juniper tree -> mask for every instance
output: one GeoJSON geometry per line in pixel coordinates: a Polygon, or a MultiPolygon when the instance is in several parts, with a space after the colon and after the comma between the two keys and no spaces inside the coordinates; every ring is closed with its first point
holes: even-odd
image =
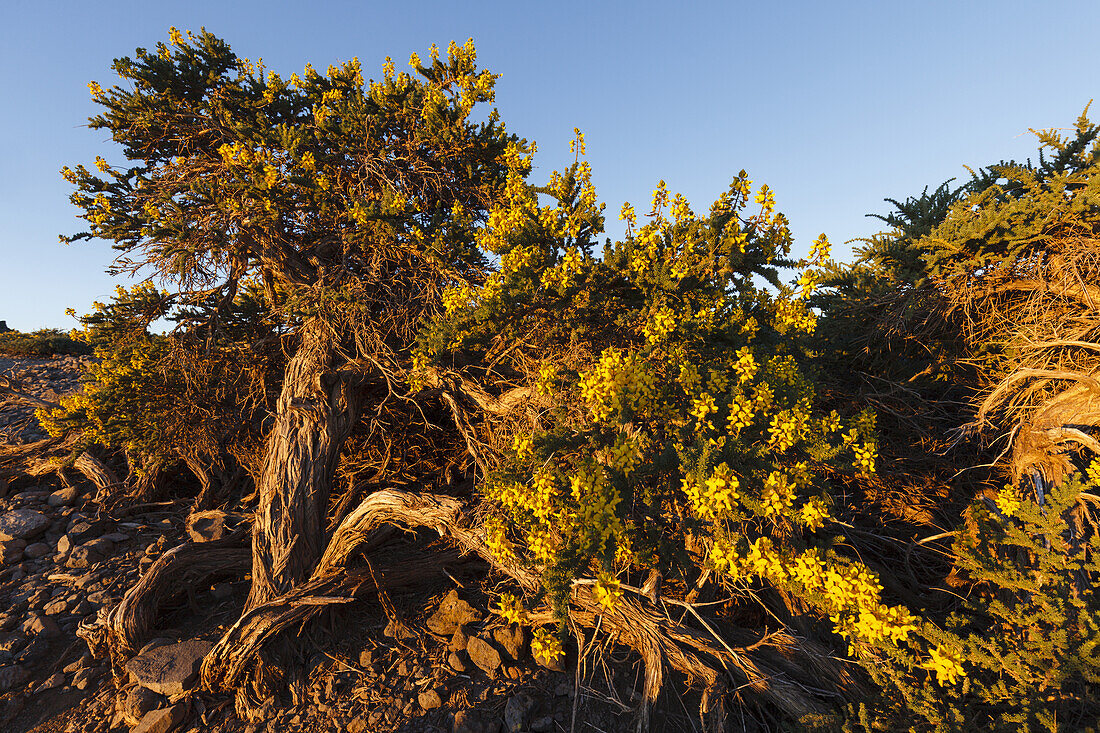
{"type": "Polygon", "coordinates": [[[91,129],[108,131],[125,158],[117,166],[98,156],[94,168],[64,168],[63,175],[77,188],[72,197],[89,229],[62,240],[106,239],[119,251],[114,269],[156,276],[177,304],[203,316],[191,319],[189,330],[216,342],[243,287],[262,287],[268,303],[294,325],[287,341],[289,356],[258,479],[259,506],[252,539],[253,573],[248,610],[293,589],[310,573],[324,550],[330,486],[341,448],[365,406],[377,407],[401,392],[400,379],[422,315],[433,308],[442,285],[477,277],[484,259],[473,244],[473,233],[503,180],[501,157],[508,138],[493,112],[474,122],[475,107],[492,100],[495,75],[477,69],[474,47],[452,44],[442,59],[434,45],[425,63],[413,54],[410,73],[398,73],[388,59],[381,81],[365,81],[358,60],[285,78],[233,53],[227,43],[206,32],[183,34],[173,28],[170,41],[113,63],[123,86],[88,85],[102,112],[90,120],[91,129]]]}

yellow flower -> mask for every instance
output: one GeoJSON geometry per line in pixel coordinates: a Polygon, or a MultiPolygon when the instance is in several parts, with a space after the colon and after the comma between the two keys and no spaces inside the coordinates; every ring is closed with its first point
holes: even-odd
{"type": "Polygon", "coordinates": [[[594,587],[594,594],[598,602],[608,611],[613,610],[616,603],[622,596],[622,592],[619,581],[608,573],[602,573],[599,577],[594,587]]]}
{"type": "Polygon", "coordinates": [[[551,664],[565,656],[559,637],[543,628],[536,630],[531,642],[532,656],[538,661],[544,664],[551,664]]]}
{"type": "Polygon", "coordinates": [[[941,685],[954,684],[960,676],[966,676],[958,655],[953,652],[942,647],[937,647],[930,651],[930,659],[920,666],[936,673],[937,682],[941,685]]]}
{"type": "Polygon", "coordinates": [[[1010,517],[1015,515],[1021,506],[1021,502],[1017,496],[1014,488],[1010,485],[1005,485],[1000,491],[995,499],[996,507],[1005,515],[1010,517]]]}
{"type": "Polygon", "coordinates": [[[526,612],[521,601],[513,594],[509,593],[505,593],[501,595],[497,605],[493,610],[505,619],[508,623],[519,624],[525,623],[526,619],[526,612]]]}

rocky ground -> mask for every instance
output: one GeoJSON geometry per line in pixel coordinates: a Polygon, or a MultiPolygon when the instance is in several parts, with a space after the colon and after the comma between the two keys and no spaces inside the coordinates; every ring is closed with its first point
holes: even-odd
{"type": "MultiPolygon", "coordinates": [[[[208,515],[204,523],[182,516],[174,505],[125,507],[109,512],[91,502],[92,487],[42,484],[0,496],[0,632],[0,730],[13,733],[74,731],[104,733],[351,731],[477,733],[633,730],[633,698],[641,686],[640,667],[624,657],[614,660],[613,640],[588,638],[579,662],[576,643],[557,670],[538,665],[529,654],[529,630],[508,625],[489,611],[483,574],[441,575],[439,582],[405,595],[391,594],[386,610],[375,600],[348,605],[301,633],[309,650],[307,693],[298,705],[272,706],[262,724],[247,724],[236,717],[230,695],[212,695],[197,689],[197,668],[209,647],[239,615],[248,589],[247,577],[201,589],[161,612],[153,640],[129,660],[96,659],[75,630],[115,605],[159,555],[182,543],[217,539],[233,524],[234,515],[208,515]]],[[[79,358],[39,360],[0,358],[0,375],[16,376],[24,390],[47,401],[78,387],[79,358]]],[[[7,399],[0,408],[0,442],[25,442],[42,437],[31,409],[7,399]]],[[[692,730],[699,724],[677,700],[655,718],[653,730],[692,730]]]]}

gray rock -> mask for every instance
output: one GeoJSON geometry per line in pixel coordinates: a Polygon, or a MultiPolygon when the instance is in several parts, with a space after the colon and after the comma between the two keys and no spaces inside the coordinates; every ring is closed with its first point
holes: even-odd
{"type": "Polygon", "coordinates": [[[10,665],[0,669],[0,692],[6,692],[19,687],[29,678],[30,674],[28,670],[19,665],[10,665]]]}
{"type": "Polygon", "coordinates": [[[58,508],[73,505],[79,497],[80,493],[76,487],[61,489],[50,494],[47,498],[47,504],[52,507],[58,508]]]}
{"type": "Polygon", "coordinates": [[[167,733],[180,724],[186,716],[186,707],[182,702],[167,708],[160,708],[146,713],[136,727],[132,729],[131,733],[167,733]]]}
{"type": "Polygon", "coordinates": [[[44,533],[51,524],[51,520],[46,515],[39,512],[27,509],[20,509],[0,515],[0,541],[7,541],[16,539],[23,540],[30,540],[44,533]]]}
{"type": "Polygon", "coordinates": [[[95,520],[81,519],[73,523],[66,534],[69,538],[72,545],[79,545],[103,534],[106,524],[103,520],[95,520]]]}
{"type": "Polygon", "coordinates": [[[25,540],[11,540],[4,542],[0,542],[0,563],[5,564],[14,564],[22,561],[26,544],[25,540]]]}
{"type": "Polygon", "coordinates": [[[51,546],[45,543],[35,543],[27,546],[24,550],[25,556],[31,559],[37,559],[46,556],[52,552],[51,546]]]}
{"type": "Polygon", "coordinates": [[[67,567],[75,569],[81,569],[88,568],[95,564],[104,560],[104,556],[98,553],[92,548],[85,545],[81,545],[72,549],[66,562],[67,567]]]}
{"type": "Polygon", "coordinates": [[[503,661],[500,652],[489,642],[480,637],[474,637],[469,640],[466,651],[474,664],[491,676],[495,675],[496,670],[502,665],[503,661]]]}
{"type": "Polygon", "coordinates": [[[47,638],[52,638],[58,636],[61,632],[55,620],[49,617],[45,617],[33,614],[24,622],[24,632],[32,636],[47,638]]]}
{"type": "Polygon", "coordinates": [[[427,627],[436,634],[447,637],[452,635],[464,624],[474,623],[482,620],[481,615],[468,603],[458,597],[457,591],[452,590],[444,598],[437,610],[429,617],[426,623],[427,627]]]}
{"type": "Polygon", "coordinates": [[[522,692],[510,697],[505,706],[504,720],[509,733],[518,733],[526,727],[528,715],[534,706],[535,700],[526,693],[522,692]]]}
{"type": "Polygon", "coordinates": [[[189,640],[180,643],[157,647],[132,659],[126,664],[126,668],[135,682],[140,686],[158,693],[169,696],[181,694],[194,688],[202,660],[213,646],[210,642],[199,640],[189,640]]]}
{"type": "Polygon", "coordinates": [[[61,672],[56,672],[48,678],[38,687],[37,691],[40,692],[55,689],[64,685],[66,681],[65,673],[61,672]]]}
{"type": "Polygon", "coordinates": [[[77,671],[74,675],[72,685],[79,690],[85,690],[92,686],[103,674],[103,668],[95,667],[86,667],[77,671]]]}

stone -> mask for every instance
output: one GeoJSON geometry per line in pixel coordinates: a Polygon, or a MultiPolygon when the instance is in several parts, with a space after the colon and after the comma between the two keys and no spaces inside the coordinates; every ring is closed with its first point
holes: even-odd
{"type": "Polygon", "coordinates": [[[435,633],[445,637],[451,636],[464,624],[480,622],[482,617],[469,603],[459,598],[456,590],[452,590],[444,598],[437,609],[428,619],[426,623],[427,627],[435,633]]]}
{"type": "Polygon", "coordinates": [[[543,716],[530,723],[530,730],[534,733],[551,733],[555,728],[555,718],[552,716],[546,715],[548,716],[543,716]]]}
{"type": "Polygon", "coordinates": [[[398,640],[415,638],[416,634],[398,619],[390,619],[387,624],[383,632],[385,636],[398,640]]]}
{"type": "Polygon", "coordinates": [[[0,542],[0,563],[5,564],[14,564],[22,561],[24,556],[24,550],[27,543],[23,540],[11,540],[4,542],[0,542]]]}
{"type": "Polygon", "coordinates": [[[465,651],[467,647],[470,637],[470,635],[465,627],[460,626],[454,633],[448,648],[452,651],[465,651]]]}
{"type": "Polygon", "coordinates": [[[525,692],[521,692],[509,698],[506,704],[504,715],[505,725],[510,733],[518,733],[526,727],[528,716],[535,704],[534,698],[525,692]]]}
{"type": "Polygon", "coordinates": [[[365,733],[373,727],[371,723],[366,719],[362,717],[356,717],[347,723],[346,730],[350,733],[365,733]]]}
{"type": "Polygon", "coordinates": [[[130,725],[137,725],[146,714],[164,705],[166,701],[163,696],[140,686],[132,689],[121,702],[121,712],[130,725]]]}
{"type": "Polygon", "coordinates": [[[167,708],[161,708],[150,711],[144,715],[138,724],[132,729],[130,733],[167,733],[184,721],[186,713],[186,707],[182,702],[167,708]]]}
{"type": "Polygon", "coordinates": [[[54,492],[47,497],[47,504],[52,507],[58,508],[73,505],[81,494],[77,488],[73,487],[71,488],[64,488],[54,492]]]}
{"type": "Polygon", "coordinates": [[[24,553],[27,558],[36,559],[43,557],[49,554],[53,551],[50,545],[45,543],[35,543],[30,545],[29,545],[24,549],[24,553]]]}
{"type": "Polygon", "coordinates": [[[374,660],[373,650],[365,649],[360,652],[358,659],[359,665],[364,668],[371,668],[374,660]]]}
{"type": "Polygon", "coordinates": [[[202,660],[214,645],[210,642],[199,640],[190,640],[182,642],[158,647],[133,658],[125,666],[133,680],[139,685],[158,693],[169,696],[181,694],[194,688],[202,660]]]}
{"type": "Polygon", "coordinates": [[[69,604],[65,599],[58,599],[46,604],[43,611],[47,616],[56,616],[64,613],[68,610],[69,604]]]}
{"type": "Polygon", "coordinates": [[[105,558],[90,547],[82,545],[72,549],[66,562],[67,567],[75,569],[84,569],[104,560],[105,558]]]}
{"type": "Polygon", "coordinates": [[[79,690],[85,690],[92,686],[102,675],[104,671],[101,667],[84,667],[76,672],[73,677],[72,686],[79,690]]]}
{"type": "Polygon", "coordinates": [[[29,678],[30,674],[27,669],[19,665],[11,665],[0,668],[0,692],[5,692],[19,687],[29,678]]]}
{"type": "Polygon", "coordinates": [[[188,516],[185,524],[186,532],[195,543],[214,541],[223,539],[233,534],[241,524],[243,520],[241,516],[218,510],[207,510],[209,511],[194,512],[188,516]]]}
{"type": "Polygon", "coordinates": [[[44,617],[33,613],[24,624],[24,630],[27,634],[38,637],[51,638],[58,636],[61,632],[55,620],[49,617],[44,617]]]}
{"type": "Polygon", "coordinates": [[[45,532],[51,524],[51,520],[43,513],[27,509],[20,509],[0,514],[0,541],[21,540],[29,540],[37,537],[45,532]]]}
{"type": "Polygon", "coordinates": [[[522,627],[517,624],[510,624],[509,626],[496,629],[492,632],[492,637],[508,655],[512,661],[518,661],[523,658],[526,640],[525,633],[522,627]]]}
{"type": "Polygon", "coordinates": [[[500,652],[489,642],[478,636],[470,638],[466,651],[473,663],[492,677],[503,662],[500,652]]]}
{"type": "Polygon", "coordinates": [[[453,652],[449,654],[447,661],[448,665],[457,672],[461,673],[467,671],[468,666],[462,659],[460,654],[453,652]]]}
{"type": "Polygon", "coordinates": [[[421,708],[428,710],[436,709],[442,706],[443,702],[439,693],[435,688],[431,688],[422,692],[418,696],[418,702],[421,708]]]}
{"type": "Polygon", "coordinates": [[[55,689],[64,685],[66,681],[65,673],[61,672],[57,672],[52,675],[43,682],[38,688],[39,692],[55,689]]]}
{"type": "Polygon", "coordinates": [[[106,524],[103,520],[95,520],[81,519],[74,522],[66,534],[67,534],[73,546],[82,544],[103,534],[106,524]]]}

